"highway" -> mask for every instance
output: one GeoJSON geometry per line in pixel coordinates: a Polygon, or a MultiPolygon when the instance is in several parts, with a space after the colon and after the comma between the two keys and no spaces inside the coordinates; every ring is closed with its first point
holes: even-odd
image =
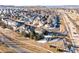
{"type": "Polygon", "coordinates": [[[76,29],[78,28],[75,26],[76,24],[75,25],[71,18],[67,15],[68,19],[69,17],[70,22],[69,22],[71,26],[70,25],[70,30],[73,30],[71,31],[72,33],[73,39],[79,39],[79,35],[74,33],[77,33],[76,29]]]}
{"type": "MultiPolygon", "coordinates": [[[[78,26],[74,20],[77,20],[73,17],[75,16],[70,16],[74,14],[69,14],[67,13],[68,18],[70,18],[70,21],[75,25],[76,29],[78,29],[79,31],[79,24],[78,26]]],[[[75,17],[77,16],[76,14],[75,17]]]]}
{"type": "MultiPolygon", "coordinates": [[[[72,17],[68,14],[69,15],[67,15],[70,20],[74,25],[74,29],[73,27],[74,31],[73,33],[74,37],[73,35],[74,39],[79,40],[79,35],[77,30],[79,30],[78,26],[79,27],[75,22],[74,22],[72,17]]],[[[79,45],[79,44],[78,43],[78,45],[79,45]]]]}
{"type": "MultiPolygon", "coordinates": [[[[76,28],[75,26],[67,15],[67,14],[64,13],[64,21],[68,32],[73,45],[74,46],[79,46],[79,38],[78,37],[79,35],[74,34],[74,32],[77,33],[76,28]]],[[[72,52],[79,52],[77,48],[72,49],[75,50],[72,52]]]]}

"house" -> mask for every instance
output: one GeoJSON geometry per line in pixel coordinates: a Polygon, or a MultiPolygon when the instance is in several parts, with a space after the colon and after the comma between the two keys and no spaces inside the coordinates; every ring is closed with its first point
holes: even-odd
{"type": "Polygon", "coordinates": [[[25,29],[25,25],[23,25],[19,27],[16,29],[16,32],[22,33],[25,29]]]}
{"type": "Polygon", "coordinates": [[[1,21],[6,24],[7,24],[7,20],[4,18],[1,19],[1,21]]]}
{"type": "Polygon", "coordinates": [[[4,18],[0,20],[7,25],[14,26],[16,22],[8,18],[4,18]]]}
{"type": "Polygon", "coordinates": [[[16,21],[15,25],[16,27],[20,27],[20,26],[24,25],[24,22],[18,22],[16,21]]]}
{"type": "Polygon", "coordinates": [[[55,28],[59,28],[60,26],[60,20],[58,15],[54,17],[53,21],[53,25],[55,28]]]}
{"type": "Polygon", "coordinates": [[[35,27],[27,25],[24,25],[19,28],[20,33],[23,31],[28,34],[29,33],[35,29],[35,27]]]}
{"type": "Polygon", "coordinates": [[[16,31],[16,28],[21,26],[25,23],[24,22],[20,22],[12,20],[8,18],[5,18],[1,19],[3,23],[5,23],[7,25],[12,27],[14,31],[15,29],[16,31]]]}
{"type": "Polygon", "coordinates": [[[52,36],[50,35],[44,35],[44,39],[47,41],[50,41],[52,38],[52,36]]]}
{"type": "Polygon", "coordinates": [[[45,24],[45,26],[44,24],[45,28],[49,28],[50,26],[50,24],[45,24]]]}
{"type": "Polygon", "coordinates": [[[33,21],[33,25],[38,26],[39,24],[40,18],[38,17],[34,19],[36,20],[33,21]]]}
{"type": "Polygon", "coordinates": [[[44,29],[40,28],[35,28],[35,33],[42,34],[44,33],[44,29]]]}
{"type": "Polygon", "coordinates": [[[26,22],[33,22],[33,19],[27,17],[27,18],[22,19],[21,21],[26,22]]]}

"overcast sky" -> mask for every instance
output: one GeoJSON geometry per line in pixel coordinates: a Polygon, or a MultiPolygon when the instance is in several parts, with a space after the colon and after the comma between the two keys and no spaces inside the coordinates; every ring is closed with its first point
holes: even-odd
{"type": "Polygon", "coordinates": [[[22,6],[35,5],[79,5],[79,0],[0,0],[0,5],[11,5],[22,6]]]}

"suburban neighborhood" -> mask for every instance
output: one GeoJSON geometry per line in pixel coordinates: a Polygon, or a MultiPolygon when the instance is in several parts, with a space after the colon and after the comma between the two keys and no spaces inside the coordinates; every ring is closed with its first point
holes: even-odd
{"type": "Polygon", "coordinates": [[[72,53],[79,52],[79,24],[78,25],[79,19],[79,9],[72,6],[74,8],[69,8],[69,7],[67,8],[63,7],[63,6],[55,8],[55,7],[38,6],[37,6],[0,6],[0,44],[1,44],[0,48],[0,52],[11,52],[15,53],[15,52],[19,53],[23,52],[21,53],[35,53],[33,52],[42,53],[58,53],[62,52],[63,53],[68,53],[66,52],[72,53]]]}

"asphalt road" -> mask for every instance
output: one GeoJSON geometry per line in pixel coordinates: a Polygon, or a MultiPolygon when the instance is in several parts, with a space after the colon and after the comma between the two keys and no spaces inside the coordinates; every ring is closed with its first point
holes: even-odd
{"type": "MultiPolygon", "coordinates": [[[[75,37],[77,35],[73,33],[76,32],[77,32],[76,29],[75,25],[72,23],[70,19],[67,15],[68,14],[64,14],[66,27],[70,37],[71,40],[72,38],[72,43],[74,46],[79,44],[78,39],[79,38],[75,37]]],[[[76,49],[75,52],[78,52],[76,49]]],[[[73,51],[75,49],[74,47],[73,51]]]]}
{"type": "Polygon", "coordinates": [[[28,51],[26,49],[19,47],[19,45],[13,42],[4,36],[0,36],[0,42],[2,42],[7,45],[7,47],[14,49],[16,52],[17,53],[28,53],[28,51]]]}

